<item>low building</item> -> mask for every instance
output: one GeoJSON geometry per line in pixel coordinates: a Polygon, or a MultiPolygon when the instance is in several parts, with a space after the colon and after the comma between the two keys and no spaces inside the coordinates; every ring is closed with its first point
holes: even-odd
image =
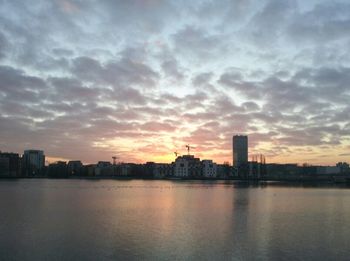
{"type": "Polygon", "coordinates": [[[17,177],[21,176],[21,159],[18,153],[9,153],[5,152],[5,153],[0,152],[0,175],[3,176],[13,177],[17,177]]]}
{"type": "Polygon", "coordinates": [[[9,163],[9,158],[5,157],[0,157],[0,176],[3,177],[8,177],[9,175],[9,171],[10,173],[9,168],[10,170],[9,163]]]}
{"type": "Polygon", "coordinates": [[[301,174],[302,174],[302,169],[296,164],[283,164],[269,163],[271,164],[266,164],[266,175],[270,177],[277,178],[284,178],[290,176],[297,176],[301,174]]]}
{"type": "Polygon", "coordinates": [[[84,168],[84,174],[89,177],[91,177],[95,176],[95,172],[96,164],[87,164],[89,165],[85,165],[84,168]]]}
{"type": "Polygon", "coordinates": [[[202,160],[202,176],[208,178],[213,178],[217,177],[217,164],[215,163],[211,160],[202,160]]]}
{"type": "Polygon", "coordinates": [[[70,176],[81,176],[83,171],[83,165],[81,161],[77,160],[72,160],[74,161],[69,161],[67,165],[67,169],[69,177],[70,176]]]}
{"type": "Polygon", "coordinates": [[[94,172],[95,172],[95,176],[113,176],[114,172],[113,170],[113,166],[110,162],[106,161],[99,161],[96,166],[94,172]]]}
{"type": "Polygon", "coordinates": [[[193,178],[197,177],[201,177],[202,173],[202,165],[199,158],[195,158],[194,155],[183,155],[185,156],[180,156],[175,160],[174,167],[174,176],[177,177],[193,177],[193,178]]]}
{"type": "Polygon", "coordinates": [[[220,178],[228,178],[233,177],[233,167],[228,164],[230,163],[225,163],[223,164],[217,164],[217,177],[220,178]]]}
{"type": "Polygon", "coordinates": [[[320,175],[327,174],[337,174],[341,173],[341,171],[340,167],[334,166],[317,166],[316,169],[316,174],[320,175]]]}
{"type": "Polygon", "coordinates": [[[57,162],[50,164],[49,163],[48,170],[48,176],[52,178],[68,178],[67,165],[65,161],[57,161],[57,162]]]}
{"type": "Polygon", "coordinates": [[[173,166],[172,164],[164,163],[154,163],[153,166],[152,172],[152,176],[155,178],[162,178],[169,177],[173,176],[173,166]]]}
{"type": "Polygon", "coordinates": [[[339,162],[335,165],[340,168],[340,172],[343,173],[350,173],[350,168],[348,163],[344,162],[339,162]]]}

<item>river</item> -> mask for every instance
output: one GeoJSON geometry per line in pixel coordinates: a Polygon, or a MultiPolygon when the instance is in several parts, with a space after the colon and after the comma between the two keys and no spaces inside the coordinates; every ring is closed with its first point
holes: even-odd
{"type": "Polygon", "coordinates": [[[342,187],[309,186],[297,184],[291,185],[279,183],[248,184],[236,182],[212,181],[76,180],[21,179],[19,180],[0,180],[0,260],[349,260],[350,248],[350,188],[342,187]]]}

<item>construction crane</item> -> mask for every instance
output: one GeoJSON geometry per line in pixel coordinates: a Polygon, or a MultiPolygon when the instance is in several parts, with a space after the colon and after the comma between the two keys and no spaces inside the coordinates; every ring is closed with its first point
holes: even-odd
{"type": "Polygon", "coordinates": [[[116,160],[120,157],[114,156],[112,157],[113,161],[113,165],[116,165],[116,160]]]}
{"type": "Polygon", "coordinates": [[[193,147],[188,144],[186,146],[188,153],[189,156],[190,154],[190,149],[194,149],[196,147],[193,147]]]}

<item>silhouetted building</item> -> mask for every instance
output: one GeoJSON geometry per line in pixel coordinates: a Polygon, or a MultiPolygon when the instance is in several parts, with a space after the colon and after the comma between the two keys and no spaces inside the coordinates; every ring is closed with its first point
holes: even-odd
{"type": "Polygon", "coordinates": [[[95,176],[95,172],[96,164],[91,164],[84,166],[84,175],[90,177],[91,177],[95,176]]]}
{"type": "Polygon", "coordinates": [[[303,174],[303,169],[296,164],[283,164],[269,163],[271,164],[266,164],[266,172],[268,177],[275,178],[285,178],[298,176],[302,174],[303,174]]]}
{"type": "Polygon", "coordinates": [[[252,157],[252,161],[249,162],[249,178],[254,179],[259,179],[266,175],[266,170],[265,157],[261,154],[259,155],[253,155],[252,157]]]}
{"type": "Polygon", "coordinates": [[[113,169],[114,164],[113,166],[109,161],[99,161],[96,166],[94,172],[95,172],[95,176],[112,176],[114,172],[113,169]]]}
{"type": "Polygon", "coordinates": [[[81,176],[83,173],[83,165],[81,161],[77,160],[73,161],[69,161],[67,165],[67,167],[68,175],[75,176],[81,176]]]}
{"type": "Polygon", "coordinates": [[[162,163],[155,163],[154,167],[153,176],[153,177],[157,178],[161,178],[173,176],[173,166],[172,164],[162,163]]]}
{"type": "Polygon", "coordinates": [[[339,174],[341,171],[340,167],[334,166],[317,166],[316,169],[317,167],[316,172],[316,174],[339,174]]]}
{"type": "Polygon", "coordinates": [[[50,164],[48,167],[48,176],[52,178],[67,178],[68,176],[67,166],[66,162],[62,161],[58,161],[58,162],[50,164]]]}
{"type": "Polygon", "coordinates": [[[41,150],[25,150],[22,158],[23,160],[23,174],[26,176],[30,176],[41,175],[45,165],[45,156],[43,151],[41,150]]]}
{"type": "Polygon", "coordinates": [[[350,172],[350,168],[348,163],[344,162],[339,162],[335,165],[338,167],[339,167],[341,173],[348,173],[350,172]]]}
{"type": "Polygon", "coordinates": [[[172,164],[162,163],[147,162],[144,166],[144,177],[147,178],[163,178],[168,177],[173,175],[173,168],[172,164]]]}
{"type": "Polygon", "coordinates": [[[9,158],[5,157],[0,157],[0,176],[4,177],[8,177],[9,175],[9,168],[10,170],[9,164],[10,166],[9,162],[9,158]]]}
{"type": "Polygon", "coordinates": [[[234,135],[233,138],[232,146],[233,152],[233,167],[236,169],[238,176],[243,177],[247,177],[248,173],[248,136],[238,135],[234,135]]]}
{"type": "Polygon", "coordinates": [[[233,176],[233,170],[232,165],[231,167],[227,161],[226,163],[222,164],[217,164],[217,177],[222,178],[229,178],[233,176]]]}
{"type": "Polygon", "coordinates": [[[21,166],[21,160],[19,154],[15,153],[6,153],[8,152],[2,153],[0,151],[0,174],[1,176],[18,177],[22,174],[20,172],[21,166]]]}

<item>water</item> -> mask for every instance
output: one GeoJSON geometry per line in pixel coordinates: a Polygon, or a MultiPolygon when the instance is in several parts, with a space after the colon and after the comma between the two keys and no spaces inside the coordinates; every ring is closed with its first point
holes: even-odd
{"type": "Polygon", "coordinates": [[[28,180],[0,181],[0,260],[247,260],[349,260],[350,248],[350,188],[287,186],[270,184],[266,186],[245,186],[230,182],[179,182],[174,181],[60,180],[28,180]]]}

